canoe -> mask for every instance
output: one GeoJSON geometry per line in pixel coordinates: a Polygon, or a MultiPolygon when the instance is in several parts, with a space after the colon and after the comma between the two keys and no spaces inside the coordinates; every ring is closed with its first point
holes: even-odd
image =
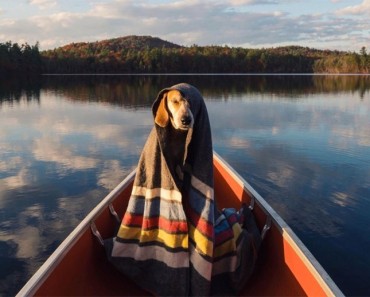
{"type": "MultiPolygon", "coordinates": [[[[264,237],[254,273],[241,293],[242,296],[344,296],[340,290],[322,267],[291,229],[263,198],[218,155],[214,152],[214,170],[215,198],[220,208],[229,207],[240,208],[242,202],[246,203],[252,207],[258,225],[262,231],[264,237]]],[[[87,215],[84,219],[62,243],[25,285],[19,292],[17,296],[147,296],[148,294],[113,268],[107,260],[102,246],[98,239],[113,237],[127,206],[135,174],[134,170],[87,215]]]]}

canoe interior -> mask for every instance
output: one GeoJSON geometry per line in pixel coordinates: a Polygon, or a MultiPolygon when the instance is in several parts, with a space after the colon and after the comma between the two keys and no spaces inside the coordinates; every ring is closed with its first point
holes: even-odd
{"type": "MultiPolygon", "coordinates": [[[[241,296],[327,296],[327,292],[324,291],[308,269],[297,255],[296,252],[284,238],[280,230],[276,224],[272,224],[271,228],[268,232],[262,244],[255,272],[241,293],[241,296]],[[300,269],[296,269],[298,265],[300,269]]],[[[220,209],[226,207],[234,207],[238,209],[241,205],[241,201],[249,204],[251,199],[250,195],[245,188],[232,174],[224,165],[216,159],[214,163],[215,181],[215,198],[220,209]]],[[[257,202],[253,212],[256,218],[258,225],[261,231],[266,221],[266,214],[257,202]]]]}
{"type": "MultiPolygon", "coordinates": [[[[91,233],[90,228],[86,227],[82,235],[69,250],[64,252],[64,256],[47,275],[44,282],[32,294],[39,296],[118,296],[142,296],[150,295],[116,271],[107,261],[102,247],[91,233]]],[[[284,233],[274,221],[262,244],[256,269],[254,274],[240,295],[247,296],[327,296],[329,292],[325,291],[302,259],[297,255],[297,251],[283,235],[284,233]]],[[[240,181],[236,180],[234,174],[216,157],[214,162],[215,174],[215,197],[219,208],[228,207],[240,208],[242,201],[249,204],[250,196],[240,181]]],[[[109,238],[115,235],[116,224],[107,207],[94,221],[103,238],[109,238]]],[[[122,217],[126,208],[131,191],[133,179],[121,193],[119,193],[113,202],[114,207],[119,216],[122,217]]],[[[266,220],[266,215],[260,204],[256,203],[254,211],[258,225],[262,229],[266,220]]]]}
{"type": "MultiPolygon", "coordinates": [[[[92,234],[88,227],[82,236],[64,257],[63,259],[56,267],[35,294],[37,296],[123,296],[141,296],[147,294],[113,268],[107,260],[103,248],[92,234]]],[[[95,221],[97,227],[103,238],[108,238],[113,237],[116,227],[116,222],[106,207],[95,221]]],[[[132,187],[133,180],[129,185],[122,191],[112,203],[118,215],[122,217],[127,206],[132,187]]]]}

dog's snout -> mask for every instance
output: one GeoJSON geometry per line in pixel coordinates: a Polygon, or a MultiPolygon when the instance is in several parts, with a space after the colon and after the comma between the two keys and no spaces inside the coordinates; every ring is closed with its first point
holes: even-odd
{"type": "Polygon", "coordinates": [[[181,123],[186,126],[190,125],[190,124],[192,120],[190,116],[188,114],[187,116],[183,116],[181,119],[181,123]]]}

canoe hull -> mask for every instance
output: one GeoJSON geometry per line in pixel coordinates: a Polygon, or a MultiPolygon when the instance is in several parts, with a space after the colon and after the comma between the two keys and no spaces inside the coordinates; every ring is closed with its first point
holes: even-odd
{"type": "MultiPolygon", "coordinates": [[[[255,272],[240,295],[245,296],[344,296],[321,266],[288,226],[256,191],[215,153],[214,157],[215,197],[219,208],[228,207],[240,208],[243,202],[249,204],[255,200],[254,211],[257,223],[262,230],[267,221],[271,221],[271,226],[262,244],[255,272]]],[[[80,224],[66,239],[23,288],[17,296],[77,296],[139,296],[150,295],[114,269],[108,261],[103,248],[91,231],[91,225],[94,224],[103,238],[110,238],[115,236],[117,221],[110,211],[108,206],[112,204],[120,219],[126,210],[131,191],[135,173],[133,172],[115,188],[80,224]]]]}

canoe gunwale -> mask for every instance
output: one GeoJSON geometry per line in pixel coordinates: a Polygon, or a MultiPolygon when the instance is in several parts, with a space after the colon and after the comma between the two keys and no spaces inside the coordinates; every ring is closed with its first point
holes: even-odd
{"type": "MultiPolygon", "coordinates": [[[[283,237],[292,247],[305,264],[324,290],[327,296],[336,296],[334,297],[345,296],[318,261],[289,226],[282,218],[267,202],[246,180],[242,177],[221,157],[214,151],[214,157],[218,162],[222,164],[235,181],[237,181],[242,188],[253,198],[255,204],[259,206],[266,215],[266,222],[265,227],[269,224],[268,220],[272,220],[272,224],[276,227],[283,237]]],[[[268,237],[268,230],[264,235],[268,237]]]]}
{"type": "Polygon", "coordinates": [[[54,269],[63,259],[64,255],[66,255],[74,245],[82,236],[87,229],[90,229],[95,220],[127,186],[134,178],[137,170],[135,169],[125,178],[97,205],[93,209],[62,242],[58,247],[43,264],[16,295],[17,297],[24,296],[30,296],[34,295],[54,269]]]}

